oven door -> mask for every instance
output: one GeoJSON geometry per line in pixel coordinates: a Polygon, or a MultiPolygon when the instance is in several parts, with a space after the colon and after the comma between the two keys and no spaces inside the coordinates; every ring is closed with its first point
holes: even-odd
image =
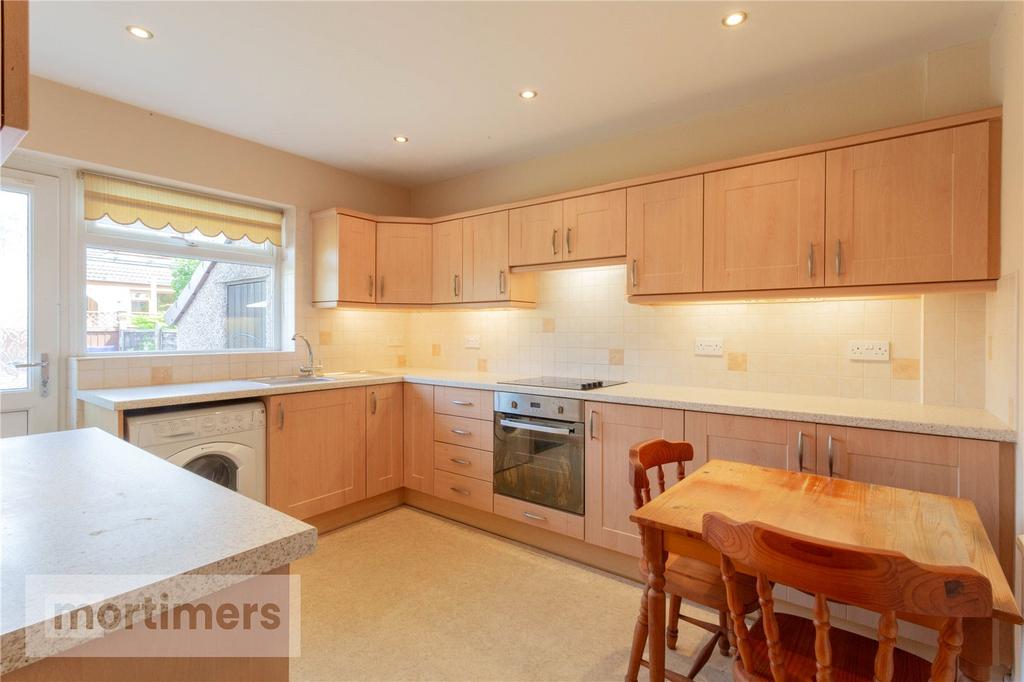
{"type": "Polygon", "coordinates": [[[494,425],[494,489],[495,493],[576,514],[584,514],[584,424],[500,413],[496,411],[494,425]]]}

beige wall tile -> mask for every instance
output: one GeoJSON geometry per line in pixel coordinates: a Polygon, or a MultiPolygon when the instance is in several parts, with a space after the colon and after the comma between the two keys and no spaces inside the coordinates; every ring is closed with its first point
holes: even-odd
{"type": "Polygon", "coordinates": [[[915,358],[894,358],[892,362],[892,375],[893,379],[906,380],[920,380],[920,360],[915,358]]]}
{"type": "Polygon", "coordinates": [[[735,372],[746,372],[748,365],[748,358],[747,353],[731,352],[726,354],[727,366],[727,370],[735,372]]]}

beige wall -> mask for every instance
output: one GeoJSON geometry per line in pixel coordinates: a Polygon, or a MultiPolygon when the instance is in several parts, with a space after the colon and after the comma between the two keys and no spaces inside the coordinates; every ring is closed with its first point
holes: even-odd
{"type": "Polygon", "coordinates": [[[696,164],[777,149],[989,106],[997,103],[989,88],[989,41],[979,41],[923,56],[862,75],[814,85],[796,84],[791,92],[724,111],[685,119],[673,125],[496,168],[412,189],[412,208],[415,215],[431,217],[453,212],[524,199],[696,164]]]}

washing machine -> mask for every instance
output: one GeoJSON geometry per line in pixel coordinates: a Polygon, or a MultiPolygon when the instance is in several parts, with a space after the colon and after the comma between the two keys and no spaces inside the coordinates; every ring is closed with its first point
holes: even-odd
{"type": "Polygon", "coordinates": [[[264,405],[260,402],[241,403],[165,411],[128,417],[126,421],[128,441],[144,450],[248,497],[266,503],[266,418],[264,405]]]}

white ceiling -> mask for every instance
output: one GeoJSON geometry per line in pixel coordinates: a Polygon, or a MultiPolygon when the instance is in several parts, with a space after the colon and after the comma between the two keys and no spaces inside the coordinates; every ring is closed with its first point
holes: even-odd
{"type": "Polygon", "coordinates": [[[31,64],[35,74],[386,181],[411,187],[669,122],[813,80],[864,70],[916,54],[988,36],[1002,4],[991,2],[383,2],[70,2],[33,0],[31,7],[31,64]],[[721,16],[738,7],[748,10],[751,19],[739,28],[727,30],[720,25],[721,16]],[[152,41],[133,40],[123,28],[128,24],[140,24],[156,33],[152,41]],[[528,103],[516,95],[525,86],[537,89],[541,96],[528,103]],[[391,142],[398,133],[412,138],[405,146],[391,142]]]}

